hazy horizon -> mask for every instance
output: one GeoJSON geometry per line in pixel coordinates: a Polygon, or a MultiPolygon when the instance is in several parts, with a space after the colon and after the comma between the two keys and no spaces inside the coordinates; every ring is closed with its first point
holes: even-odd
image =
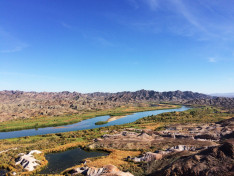
{"type": "Polygon", "coordinates": [[[229,93],[234,91],[234,54],[233,50],[234,44],[234,2],[230,0],[224,1],[216,0],[212,1],[204,0],[193,1],[177,0],[100,0],[72,0],[68,1],[60,0],[36,0],[32,1],[26,0],[0,0],[0,7],[0,65],[0,90],[14,90],[46,92],[76,91],[81,93],[135,91],[142,89],[160,91],[158,92],[179,90],[184,91],[190,91],[208,94],[223,93],[229,93]]]}

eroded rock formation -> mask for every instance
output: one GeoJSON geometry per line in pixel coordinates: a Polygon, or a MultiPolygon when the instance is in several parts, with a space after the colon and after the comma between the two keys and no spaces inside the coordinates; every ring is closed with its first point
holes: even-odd
{"type": "Polygon", "coordinates": [[[230,140],[221,145],[213,147],[211,147],[193,155],[185,157],[183,157],[171,164],[170,167],[166,167],[160,171],[155,173],[155,175],[171,176],[184,175],[191,175],[198,176],[203,175],[214,176],[212,175],[221,176],[226,176],[230,176],[234,174],[234,141],[230,140]]]}
{"type": "Polygon", "coordinates": [[[28,153],[29,154],[20,153],[18,159],[17,157],[15,165],[19,165],[20,164],[24,169],[28,171],[33,171],[39,164],[40,166],[40,161],[36,159],[35,160],[34,154],[39,154],[42,152],[37,150],[33,150],[28,153]]]}
{"type": "Polygon", "coordinates": [[[112,165],[107,165],[101,168],[89,167],[85,167],[75,168],[67,172],[72,175],[82,174],[88,176],[134,176],[131,173],[127,172],[123,172],[119,170],[116,166],[112,165]]]}
{"type": "Polygon", "coordinates": [[[12,91],[0,91],[0,121],[4,121],[14,119],[23,119],[31,117],[46,116],[52,116],[68,114],[78,114],[83,111],[90,110],[99,110],[112,108],[121,106],[121,105],[141,103],[148,102],[169,102],[184,103],[190,100],[210,97],[210,96],[198,93],[188,91],[184,92],[179,91],[163,92],[150,91],[144,90],[133,92],[106,93],[99,93],[83,94],[76,92],[66,92],[68,91],[60,92],[34,92],[12,91]]]}

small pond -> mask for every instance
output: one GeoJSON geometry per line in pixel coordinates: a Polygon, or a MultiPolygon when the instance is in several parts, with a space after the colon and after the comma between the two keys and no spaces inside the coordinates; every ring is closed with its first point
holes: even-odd
{"type": "Polygon", "coordinates": [[[8,170],[4,169],[0,169],[0,176],[5,176],[8,172],[8,170]]]}
{"type": "Polygon", "coordinates": [[[75,148],[75,149],[68,150],[64,152],[52,153],[46,155],[46,159],[48,160],[48,164],[44,169],[40,171],[40,174],[57,174],[70,167],[77,165],[79,165],[83,159],[87,158],[103,156],[107,156],[108,154],[107,152],[97,151],[86,151],[79,148],[75,148]]]}

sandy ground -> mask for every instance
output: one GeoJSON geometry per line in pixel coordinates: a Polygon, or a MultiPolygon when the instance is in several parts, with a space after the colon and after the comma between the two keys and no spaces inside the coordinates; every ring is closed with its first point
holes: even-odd
{"type": "Polygon", "coordinates": [[[114,121],[121,118],[126,117],[126,115],[122,116],[116,116],[110,117],[107,121],[109,122],[114,121]]]}

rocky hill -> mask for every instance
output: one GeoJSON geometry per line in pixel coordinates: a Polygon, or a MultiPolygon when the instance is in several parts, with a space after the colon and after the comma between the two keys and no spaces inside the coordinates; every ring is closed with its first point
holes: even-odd
{"type": "Polygon", "coordinates": [[[184,92],[180,91],[160,92],[144,90],[140,90],[135,92],[102,93],[98,92],[97,93],[83,94],[76,92],[34,92],[12,91],[0,91],[0,121],[3,121],[11,119],[24,118],[42,116],[52,116],[66,114],[70,114],[79,113],[85,110],[93,110],[106,109],[116,107],[127,104],[133,104],[147,102],[160,102],[183,103],[196,99],[206,99],[211,97],[204,94],[196,93],[189,91],[184,92]]]}
{"type": "Polygon", "coordinates": [[[105,98],[105,100],[112,101],[130,102],[141,101],[149,101],[166,102],[170,102],[183,103],[189,101],[187,100],[200,99],[210,98],[210,96],[204,94],[191,92],[192,91],[185,91],[183,92],[178,90],[176,91],[162,92],[158,92],[151,90],[138,90],[140,91],[132,92],[120,92],[112,94],[108,94],[105,98]]]}
{"type": "Polygon", "coordinates": [[[234,141],[232,140],[231,140],[219,146],[211,147],[196,154],[185,157],[179,159],[168,167],[163,168],[160,173],[151,174],[154,175],[172,176],[181,175],[192,175],[197,176],[204,175],[213,176],[211,175],[224,176],[222,175],[230,176],[234,174],[234,168],[233,164],[234,160],[233,161],[234,155],[234,141]]]}
{"type": "Polygon", "coordinates": [[[105,109],[120,106],[122,103],[114,102],[108,102],[103,99],[105,98],[97,97],[99,98],[92,97],[88,95],[75,92],[39,92],[41,93],[34,92],[12,91],[0,91],[0,121],[3,121],[12,119],[33,117],[42,116],[50,116],[68,114],[72,114],[81,112],[84,110],[92,110],[105,109]]]}
{"type": "Polygon", "coordinates": [[[220,107],[226,109],[230,112],[234,112],[234,98],[217,97],[212,97],[214,98],[198,99],[194,99],[187,102],[186,104],[191,105],[200,105],[211,106],[220,107]]]}

